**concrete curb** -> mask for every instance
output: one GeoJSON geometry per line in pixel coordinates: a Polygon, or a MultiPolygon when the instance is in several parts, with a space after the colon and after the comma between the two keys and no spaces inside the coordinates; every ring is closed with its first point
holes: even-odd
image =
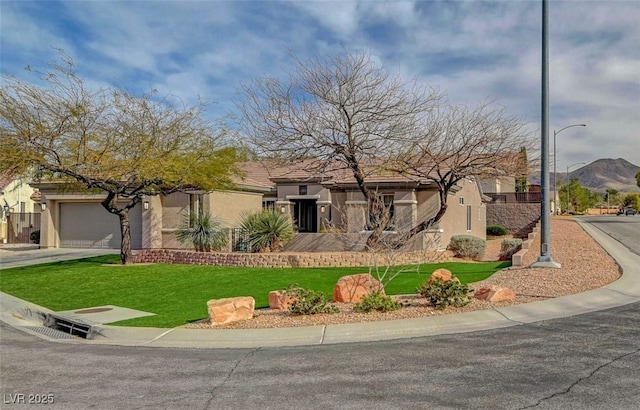
{"type": "MultiPolygon", "coordinates": [[[[619,280],[601,288],[578,294],[565,296],[531,303],[480,311],[420,318],[350,324],[270,329],[193,329],[177,328],[171,329],[139,328],[98,325],[94,327],[95,339],[81,341],[84,343],[135,346],[195,348],[256,348],[331,344],[378,341],[470,332],[508,327],[571,316],[620,306],[640,301],[640,256],[635,254],[614,239],[590,225],[576,220],[617,262],[624,273],[619,280]]],[[[39,316],[49,310],[1,293],[0,304],[2,311],[0,317],[2,321],[18,328],[35,324],[39,316]]]]}

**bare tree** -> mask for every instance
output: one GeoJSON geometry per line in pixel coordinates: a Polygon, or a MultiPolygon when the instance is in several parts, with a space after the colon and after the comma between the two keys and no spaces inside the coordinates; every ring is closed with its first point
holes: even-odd
{"type": "Polygon", "coordinates": [[[504,108],[491,103],[483,103],[474,108],[446,105],[432,115],[425,134],[420,138],[409,138],[405,140],[403,154],[396,157],[390,168],[401,174],[431,181],[438,186],[440,207],[435,214],[427,217],[411,230],[414,234],[437,224],[446,213],[448,196],[459,182],[466,178],[485,178],[521,175],[529,164],[522,164],[523,153],[534,152],[536,142],[526,128],[526,124],[522,119],[507,115],[504,108]]]}
{"type": "Polygon", "coordinates": [[[229,186],[238,151],[223,144],[224,133],[217,130],[213,123],[203,117],[204,104],[193,107],[174,106],[152,94],[135,96],[125,91],[114,89],[89,90],[75,72],[72,59],[60,50],[61,62],[52,63],[50,72],[36,72],[44,83],[43,88],[4,74],[0,90],[0,160],[4,168],[23,174],[37,168],[39,177],[62,182],[79,190],[106,193],[102,206],[109,212],[119,217],[121,231],[121,259],[123,264],[129,263],[131,256],[131,239],[129,213],[144,197],[196,189],[209,190],[229,186]]]}
{"type": "Polygon", "coordinates": [[[367,53],[303,62],[296,58],[296,66],[285,85],[275,78],[261,79],[243,87],[246,97],[238,106],[243,114],[241,128],[250,142],[251,148],[259,157],[279,160],[290,165],[304,163],[304,170],[321,175],[327,171],[346,170],[352,175],[365,198],[372,205],[370,211],[377,222],[367,242],[371,247],[377,242],[390,221],[376,193],[376,187],[368,183],[369,177],[384,167],[386,159],[395,155],[401,141],[414,139],[423,134],[431,112],[442,97],[438,91],[419,86],[416,82],[402,82],[399,77],[391,77],[388,72],[376,66],[367,53]]]}

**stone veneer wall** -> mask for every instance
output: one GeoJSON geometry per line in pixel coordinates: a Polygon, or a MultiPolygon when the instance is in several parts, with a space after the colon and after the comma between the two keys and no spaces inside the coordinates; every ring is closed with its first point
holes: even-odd
{"type": "MultiPolygon", "coordinates": [[[[150,249],[133,252],[133,263],[164,263],[233,266],[258,267],[347,267],[368,266],[372,265],[372,254],[365,252],[315,252],[295,253],[291,252],[275,253],[235,253],[213,252],[209,253],[168,249],[150,249]]],[[[449,251],[439,251],[421,252],[417,251],[392,255],[395,265],[411,263],[444,262],[453,260],[453,254],[449,251]]],[[[378,255],[377,265],[384,266],[388,260],[384,255],[378,255]]]]}
{"type": "Polygon", "coordinates": [[[536,224],[540,219],[541,207],[539,203],[490,203],[486,205],[487,222],[487,226],[494,225],[500,225],[506,228],[514,237],[527,238],[528,234],[532,231],[536,224]]]}

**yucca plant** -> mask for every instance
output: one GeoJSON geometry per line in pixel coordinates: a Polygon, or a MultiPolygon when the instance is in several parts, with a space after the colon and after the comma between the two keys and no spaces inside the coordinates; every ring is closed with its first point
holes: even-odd
{"type": "Polygon", "coordinates": [[[197,252],[204,252],[217,251],[225,248],[228,242],[228,234],[226,229],[222,225],[221,221],[217,218],[207,213],[200,213],[196,215],[186,215],[182,223],[181,227],[177,230],[175,234],[178,241],[183,244],[189,244],[193,246],[197,252]]]}
{"type": "Polygon", "coordinates": [[[266,210],[260,212],[248,214],[244,216],[241,222],[241,229],[248,232],[250,248],[254,251],[260,252],[269,251],[277,251],[281,249],[283,245],[293,237],[293,227],[291,219],[286,215],[270,210],[266,210]]]}

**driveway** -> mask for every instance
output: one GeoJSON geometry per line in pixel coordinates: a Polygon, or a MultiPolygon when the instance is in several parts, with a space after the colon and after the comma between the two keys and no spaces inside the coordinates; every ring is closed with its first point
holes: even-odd
{"type": "Polygon", "coordinates": [[[65,248],[39,249],[37,245],[2,245],[0,248],[0,269],[32,265],[67,260],[78,259],[109,254],[119,254],[120,251],[116,249],[98,249],[76,248],[65,248]]]}

